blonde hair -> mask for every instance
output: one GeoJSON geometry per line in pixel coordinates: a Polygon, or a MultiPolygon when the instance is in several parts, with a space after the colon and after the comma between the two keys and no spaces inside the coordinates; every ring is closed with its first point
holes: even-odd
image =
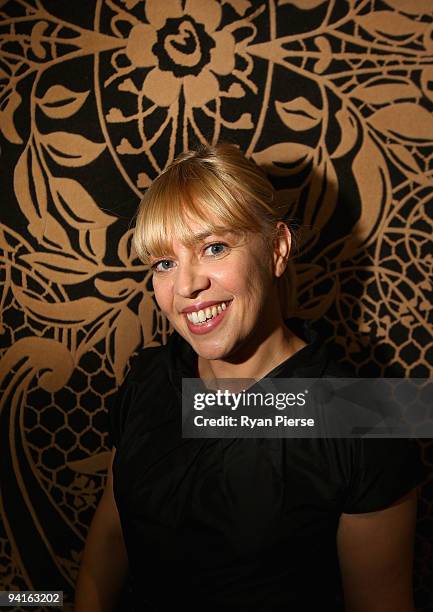
{"type": "MultiPolygon", "coordinates": [[[[133,244],[138,256],[145,264],[149,264],[151,256],[157,258],[172,254],[173,237],[190,247],[194,242],[194,234],[188,223],[189,217],[200,222],[204,231],[214,234],[227,229],[238,233],[255,232],[262,236],[269,249],[269,256],[274,238],[278,235],[276,224],[278,220],[284,220],[284,211],[276,196],[276,191],[262,170],[251,160],[247,159],[234,144],[221,143],[213,146],[204,146],[182,153],[158,176],[147,190],[138,208],[133,239],[133,244]]],[[[293,229],[289,226],[293,238],[293,229]]]]}

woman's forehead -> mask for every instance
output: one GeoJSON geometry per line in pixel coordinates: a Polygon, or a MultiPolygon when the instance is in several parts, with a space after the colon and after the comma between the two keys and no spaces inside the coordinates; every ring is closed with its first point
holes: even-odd
{"type": "Polygon", "coordinates": [[[175,233],[170,236],[169,240],[172,244],[176,242],[191,246],[201,243],[212,237],[219,238],[228,238],[233,239],[239,236],[241,232],[238,230],[232,229],[226,226],[219,226],[211,228],[202,224],[190,228],[192,232],[185,238],[176,235],[175,233]]]}

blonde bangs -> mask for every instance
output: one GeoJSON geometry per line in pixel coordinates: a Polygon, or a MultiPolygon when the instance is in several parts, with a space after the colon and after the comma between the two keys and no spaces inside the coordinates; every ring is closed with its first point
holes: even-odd
{"type": "MultiPolygon", "coordinates": [[[[139,207],[133,239],[135,248],[139,257],[147,265],[152,257],[173,256],[172,247],[173,239],[191,247],[196,241],[195,235],[190,226],[190,219],[198,222],[201,226],[200,232],[207,232],[217,234],[227,230],[243,233],[247,231],[260,232],[264,229],[257,211],[257,195],[239,187],[230,175],[216,176],[212,170],[203,166],[195,167],[186,161],[170,167],[157,178],[148,189],[139,207]]],[[[263,201],[261,204],[261,215],[263,215],[263,201]]]]}

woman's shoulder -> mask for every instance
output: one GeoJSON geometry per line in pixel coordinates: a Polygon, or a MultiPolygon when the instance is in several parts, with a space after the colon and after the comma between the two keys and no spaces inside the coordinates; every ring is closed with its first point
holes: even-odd
{"type": "Polygon", "coordinates": [[[358,376],[354,367],[354,366],[347,362],[342,361],[338,359],[334,356],[333,345],[332,343],[326,345],[326,354],[327,358],[325,364],[322,374],[323,377],[328,378],[357,378],[358,376]]]}
{"type": "Polygon", "coordinates": [[[143,381],[152,370],[156,369],[161,371],[161,365],[167,358],[167,345],[156,345],[143,347],[136,352],[130,359],[129,364],[129,369],[126,377],[129,383],[143,381]]]}
{"type": "Polygon", "coordinates": [[[301,319],[297,317],[292,317],[285,320],[285,325],[299,338],[304,341],[305,346],[295,354],[295,358],[290,361],[290,365],[294,375],[307,378],[351,378],[357,377],[355,369],[350,363],[341,360],[341,346],[336,344],[333,338],[325,337],[317,331],[311,321],[301,319]]]}

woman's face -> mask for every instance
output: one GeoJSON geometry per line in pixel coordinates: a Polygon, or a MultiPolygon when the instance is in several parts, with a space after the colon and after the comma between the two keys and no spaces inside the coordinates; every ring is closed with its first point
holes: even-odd
{"type": "MultiPolygon", "coordinates": [[[[271,321],[276,311],[271,256],[259,234],[249,233],[243,239],[231,232],[222,234],[202,236],[195,246],[189,247],[174,239],[172,247],[174,255],[151,260],[155,298],[161,310],[179,333],[183,336],[198,354],[205,359],[227,359],[236,355],[242,347],[250,346],[271,321]]],[[[195,235],[203,234],[203,227],[199,222],[190,220],[190,227],[195,235]]]]}

